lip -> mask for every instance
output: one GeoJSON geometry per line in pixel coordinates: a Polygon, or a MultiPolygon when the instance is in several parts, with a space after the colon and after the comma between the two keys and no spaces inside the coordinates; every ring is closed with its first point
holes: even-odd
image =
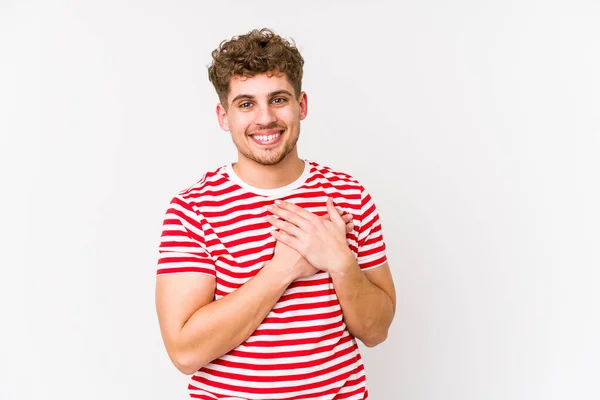
{"type": "Polygon", "coordinates": [[[282,129],[272,129],[268,130],[265,130],[251,133],[250,135],[268,135],[273,134],[285,131],[282,129]]]}
{"type": "Polygon", "coordinates": [[[271,146],[279,142],[284,134],[285,134],[285,130],[277,129],[272,129],[270,130],[269,130],[257,132],[252,133],[250,136],[253,142],[260,146],[271,146]],[[277,133],[281,133],[277,137],[269,141],[260,141],[255,138],[254,135],[272,135],[277,133]]]}

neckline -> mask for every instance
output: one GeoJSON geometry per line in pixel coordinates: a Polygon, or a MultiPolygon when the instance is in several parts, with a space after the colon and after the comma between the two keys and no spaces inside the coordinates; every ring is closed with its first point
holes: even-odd
{"type": "Polygon", "coordinates": [[[303,159],[305,165],[302,174],[294,181],[282,187],[270,189],[264,189],[255,187],[241,180],[235,172],[233,168],[233,163],[226,164],[226,171],[229,176],[229,179],[241,187],[250,192],[266,197],[277,198],[283,197],[304,184],[309,176],[311,170],[309,160],[303,159]]]}

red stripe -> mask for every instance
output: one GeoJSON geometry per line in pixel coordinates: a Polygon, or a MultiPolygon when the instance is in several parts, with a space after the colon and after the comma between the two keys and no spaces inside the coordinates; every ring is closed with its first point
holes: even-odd
{"type": "Polygon", "coordinates": [[[359,264],[361,265],[359,266],[363,269],[377,266],[382,264],[387,261],[387,258],[384,254],[382,257],[375,259],[366,263],[359,264]]]}
{"type": "MultiPolygon", "coordinates": [[[[337,358],[340,358],[355,351],[356,349],[356,345],[331,353],[323,353],[328,355],[322,358],[316,357],[309,361],[288,363],[268,364],[268,365],[248,363],[230,361],[218,359],[212,362],[211,364],[232,368],[252,370],[260,370],[264,371],[275,370],[279,371],[296,369],[311,368],[321,364],[324,364],[337,358]]],[[[206,372],[203,368],[202,372],[206,372]]]]}
{"type": "Polygon", "coordinates": [[[312,380],[316,378],[344,368],[358,361],[358,355],[332,366],[319,370],[318,372],[302,373],[286,375],[271,375],[264,376],[226,372],[208,368],[202,368],[201,372],[214,376],[227,379],[237,380],[245,382],[279,382],[300,381],[309,379],[312,380]]]}
{"type": "MultiPolygon", "coordinates": [[[[279,335],[283,336],[284,335],[300,334],[318,332],[329,330],[342,326],[343,322],[341,318],[337,321],[332,323],[307,326],[303,327],[283,328],[272,329],[264,328],[255,330],[252,336],[253,338],[268,335],[273,335],[271,336],[279,335]]],[[[252,342],[248,344],[256,343],[257,342],[252,342]]]]}
{"type": "Polygon", "coordinates": [[[334,311],[326,313],[315,314],[305,315],[298,315],[287,317],[269,317],[264,319],[262,324],[283,323],[289,323],[327,319],[338,317],[342,315],[341,308],[334,311]]]}
{"type": "MultiPolygon", "coordinates": [[[[282,313],[290,311],[300,310],[308,308],[306,304],[294,304],[285,306],[273,308],[273,313],[282,313]]],[[[335,306],[339,306],[339,300],[332,300],[328,301],[311,303],[310,308],[321,308],[335,306]]]]}
{"type": "Polygon", "coordinates": [[[332,287],[322,290],[318,290],[302,292],[297,292],[284,295],[279,299],[279,303],[286,302],[291,300],[298,299],[314,297],[320,296],[335,295],[336,293],[334,288],[332,287]]]}
{"type": "MultiPolygon", "coordinates": [[[[158,265],[164,268],[165,267],[170,264],[175,265],[182,263],[191,263],[202,264],[205,268],[207,267],[212,270],[214,270],[214,266],[207,260],[202,259],[195,257],[161,257],[158,261],[158,265]]],[[[203,268],[199,265],[198,267],[203,268]]]]}
{"type": "Polygon", "coordinates": [[[358,254],[359,258],[362,258],[370,256],[378,253],[384,250],[384,248],[383,243],[381,246],[377,247],[367,250],[362,251],[358,254]]]}
{"type": "Polygon", "coordinates": [[[215,276],[214,270],[212,270],[207,268],[191,267],[174,267],[172,268],[162,268],[157,270],[157,275],[172,273],[192,272],[199,273],[203,273],[215,276]]]}
{"type": "Polygon", "coordinates": [[[322,336],[319,342],[323,342],[332,339],[339,338],[339,341],[329,345],[316,347],[311,349],[301,350],[294,350],[279,352],[265,352],[258,349],[255,351],[237,350],[233,350],[226,354],[242,358],[250,358],[269,359],[288,358],[309,356],[326,352],[331,352],[335,347],[354,339],[351,335],[342,336],[344,332],[335,332],[330,334],[322,336]]]}
{"type": "MultiPolygon", "coordinates": [[[[262,394],[275,394],[273,393],[281,394],[304,391],[314,389],[345,380],[348,376],[352,375],[354,371],[346,372],[325,380],[289,387],[278,387],[274,386],[267,388],[255,388],[248,385],[243,386],[226,384],[214,381],[211,381],[203,377],[194,375],[192,379],[199,382],[221,389],[229,390],[243,393],[262,394]]],[[[310,376],[306,376],[305,379],[310,378],[310,376]]],[[[276,378],[272,375],[271,379],[276,378]]]]}

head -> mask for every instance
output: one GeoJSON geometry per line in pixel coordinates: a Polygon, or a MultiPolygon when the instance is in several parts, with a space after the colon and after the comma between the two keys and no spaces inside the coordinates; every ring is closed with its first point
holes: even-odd
{"type": "Polygon", "coordinates": [[[300,133],[300,123],[307,115],[307,98],[305,93],[301,91],[301,82],[303,71],[303,59],[295,45],[267,29],[253,31],[223,42],[212,53],[213,61],[208,70],[210,80],[216,89],[220,102],[217,106],[217,114],[220,126],[231,134],[240,156],[263,165],[275,165],[283,160],[294,151],[300,133]]]}

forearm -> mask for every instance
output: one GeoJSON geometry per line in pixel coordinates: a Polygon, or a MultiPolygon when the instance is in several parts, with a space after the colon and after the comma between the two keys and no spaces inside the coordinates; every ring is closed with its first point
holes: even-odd
{"type": "Polygon", "coordinates": [[[386,339],[394,314],[394,306],[392,300],[385,291],[369,281],[353,257],[345,262],[345,266],[338,271],[330,273],[342,309],[344,320],[350,333],[364,343],[367,347],[372,347],[382,342],[386,339]]]}
{"type": "Polygon", "coordinates": [[[291,282],[291,278],[284,276],[280,273],[265,266],[251,279],[232,293],[197,310],[185,324],[182,328],[177,341],[177,366],[184,373],[192,374],[203,366],[233,349],[245,341],[259,326],[277,302],[291,282]]]}

